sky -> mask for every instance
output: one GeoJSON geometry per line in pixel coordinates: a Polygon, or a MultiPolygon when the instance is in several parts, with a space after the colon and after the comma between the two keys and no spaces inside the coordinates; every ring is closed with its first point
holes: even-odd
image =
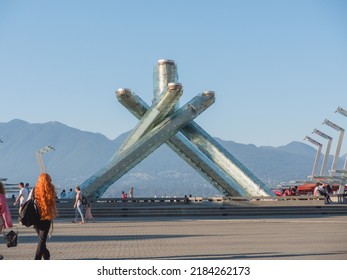
{"type": "MultiPolygon", "coordinates": [[[[239,0],[183,1],[149,0],[105,1],[33,1],[0,0],[0,101],[1,107],[0,122],[7,122],[13,119],[20,119],[33,123],[57,121],[81,130],[101,133],[112,139],[134,127],[138,121],[116,100],[115,91],[119,88],[129,88],[149,104],[153,96],[153,69],[159,59],[171,59],[177,63],[179,81],[183,86],[183,95],[180,100],[181,106],[206,89],[216,92],[216,102],[195,120],[211,135],[240,143],[262,146],[282,146],[294,141],[302,141],[306,134],[325,145],[327,140],[312,134],[314,127],[333,137],[332,154],[338,138],[338,132],[321,123],[326,118],[347,130],[347,117],[334,112],[339,106],[347,110],[347,2],[342,0],[243,1],[239,0]]],[[[342,153],[347,153],[347,138],[343,142],[342,153]]]]}

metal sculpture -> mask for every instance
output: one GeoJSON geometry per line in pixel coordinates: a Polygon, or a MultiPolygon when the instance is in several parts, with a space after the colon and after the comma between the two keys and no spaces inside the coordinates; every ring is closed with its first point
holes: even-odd
{"type": "Polygon", "coordinates": [[[100,197],[112,184],[160,146],[165,143],[221,192],[228,196],[264,196],[273,195],[272,191],[249,170],[205,131],[192,120],[215,102],[214,91],[207,91],[197,96],[180,109],[178,101],[183,92],[182,85],[178,83],[177,67],[173,60],[159,60],[154,73],[154,98],[151,106],[147,105],[143,100],[128,89],[120,89],[116,90],[117,99],[140,121],[108,163],[108,164],[80,185],[85,195],[92,199],[100,197]]]}
{"type": "Polygon", "coordinates": [[[322,137],[323,138],[328,140],[325,153],[324,158],[321,169],[320,174],[322,176],[324,175],[326,170],[327,164],[329,157],[331,145],[333,138],[324,133],[317,129],[314,129],[312,133],[314,133],[322,137]]]}
{"type": "Polygon", "coordinates": [[[323,124],[325,124],[329,126],[337,131],[339,131],[339,135],[338,142],[336,147],[336,151],[334,157],[332,165],[329,176],[334,176],[336,172],[337,165],[339,158],[343,139],[345,130],[341,127],[332,122],[327,119],[326,118],[323,122],[323,124]]]}
{"type": "Polygon", "coordinates": [[[311,177],[313,178],[317,175],[317,171],[320,158],[322,148],[322,144],[308,136],[307,136],[303,139],[306,140],[307,140],[318,147],[315,158],[313,168],[311,177]]]}

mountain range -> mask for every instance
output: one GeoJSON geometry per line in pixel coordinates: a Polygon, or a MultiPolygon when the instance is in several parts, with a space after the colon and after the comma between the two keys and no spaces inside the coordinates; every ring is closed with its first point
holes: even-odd
{"type": "MultiPolygon", "coordinates": [[[[58,191],[73,188],[81,183],[92,175],[107,163],[123,142],[129,132],[122,134],[112,141],[102,134],[83,131],[68,126],[58,122],[32,123],[16,119],[5,123],[0,123],[0,138],[3,142],[0,146],[0,177],[8,177],[8,183],[28,182],[31,186],[35,185],[39,172],[39,167],[35,155],[36,151],[47,145],[51,145],[56,150],[45,153],[43,157],[46,169],[51,176],[58,191]]],[[[220,193],[203,178],[191,167],[165,145],[161,147],[121,178],[107,190],[104,197],[119,197],[122,190],[126,192],[134,186],[136,196],[179,196],[186,195],[207,196],[220,195],[220,193]]],[[[247,145],[215,138],[217,141],[246,166],[260,179],[269,186],[273,187],[282,182],[288,182],[294,180],[305,180],[307,175],[311,174],[316,150],[309,145],[299,142],[292,142],[284,146],[278,147],[247,145]]],[[[340,158],[339,166],[343,164],[344,159],[340,158]]],[[[330,165],[332,160],[330,155],[330,165]]]]}

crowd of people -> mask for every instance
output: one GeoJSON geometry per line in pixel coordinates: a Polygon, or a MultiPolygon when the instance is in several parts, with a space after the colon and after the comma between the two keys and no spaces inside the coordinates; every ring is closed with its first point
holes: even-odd
{"type": "Polygon", "coordinates": [[[293,187],[288,189],[282,189],[281,194],[280,192],[280,196],[294,196],[299,194],[298,191],[298,186],[293,187]]]}
{"type": "MultiPolygon", "coordinates": [[[[332,186],[329,184],[325,184],[322,182],[317,182],[314,187],[312,192],[313,196],[324,196],[324,198],[325,204],[329,204],[332,203],[331,197],[330,196],[334,193],[333,190],[332,186]]],[[[276,196],[295,196],[300,195],[300,191],[297,185],[293,187],[287,188],[280,191],[275,191],[276,196]]],[[[338,202],[343,204],[344,200],[345,187],[342,183],[342,185],[340,185],[337,191],[338,202]]]]}
{"type": "MultiPolygon", "coordinates": [[[[13,197],[13,205],[18,207],[19,214],[23,206],[27,200],[33,198],[36,202],[40,216],[39,222],[33,227],[38,237],[38,242],[34,258],[36,260],[50,260],[50,252],[47,248],[46,244],[49,231],[52,226],[53,220],[57,217],[58,213],[56,203],[58,197],[50,176],[46,173],[42,173],[38,178],[37,182],[34,188],[30,190],[28,182],[25,184],[22,182],[18,184],[19,192],[17,198],[13,197]]],[[[91,212],[91,205],[83,194],[80,187],[76,186],[74,190],[71,188],[67,194],[65,189],[60,192],[60,199],[73,198],[74,202],[73,206],[75,209],[75,216],[72,222],[83,224],[90,221],[95,222],[94,218],[91,212]]],[[[5,194],[5,189],[3,184],[0,180],[0,233],[5,229],[13,227],[13,223],[5,194]]],[[[321,182],[317,182],[313,191],[313,196],[324,196],[324,202],[329,205],[332,201],[330,197],[333,192],[331,185],[321,182]]],[[[285,189],[275,194],[281,196],[292,196],[301,195],[298,186],[285,189]]],[[[134,187],[131,187],[127,193],[124,191],[121,192],[121,199],[134,198],[134,187]]],[[[345,185],[341,185],[337,192],[338,202],[344,202],[345,185]]],[[[0,259],[4,258],[0,253],[0,259]]]]}
{"type": "MultiPolygon", "coordinates": [[[[19,212],[21,211],[23,206],[27,200],[33,198],[37,206],[40,218],[38,222],[33,227],[38,237],[38,242],[34,258],[35,260],[39,260],[43,259],[48,260],[50,259],[50,253],[46,245],[48,234],[54,219],[58,214],[56,206],[56,191],[50,176],[46,173],[42,173],[38,178],[35,188],[29,191],[29,184],[24,185],[22,182],[18,184],[19,190],[19,196],[14,200],[14,205],[19,204],[19,212]]],[[[4,228],[11,228],[13,225],[11,216],[5,193],[5,189],[1,181],[0,184],[0,234],[4,228]]],[[[2,255],[0,255],[0,259],[4,259],[2,255]]]]}
{"type": "MultiPolygon", "coordinates": [[[[46,173],[42,173],[38,178],[37,182],[34,188],[30,190],[28,183],[24,184],[23,182],[18,183],[19,192],[17,198],[13,195],[12,197],[14,206],[18,206],[18,212],[21,213],[23,207],[27,200],[33,199],[36,203],[40,218],[38,222],[33,227],[38,237],[38,242],[34,258],[36,260],[50,260],[50,252],[47,248],[46,244],[49,232],[52,227],[53,221],[57,216],[58,214],[56,203],[58,197],[55,186],[53,185],[51,177],[46,173]]],[[[91,212],[91,205],[83,195],[79,186],[75,187],[75,197],[73,207],[76,209],[74,223],[76,223],[79,216],[81,219],[81,225],[87,221],[95,222],[94,218],[91,212]]],[[[2,182],[0,180],[0,235],[4,229],[12,228],[13,224],[6,196],[5,188],[2,182]]],[[[67,195],[64,189],[60,194],[60,198],[73,197],[73,192],[71,188],[67,195]]],[[[0,254],[0,261],[4,256],[0,254]]]]}
{"type": "Polygon", "coordinates": [[[126,192],[124,191],[121,192],[121,197],[122,199],[133,198],[134,196],[134,187],[131,187],[128,193],[124,193],[126,192]]]}

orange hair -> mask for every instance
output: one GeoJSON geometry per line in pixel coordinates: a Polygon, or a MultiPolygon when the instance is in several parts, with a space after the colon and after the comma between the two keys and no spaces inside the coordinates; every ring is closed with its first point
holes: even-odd
{"type": "Polygon", "coordinates": [[[56,201],[56,193],[54,185],[51,182],[51,177],[46,173],[42,173],[39,177],[34,191],[36,202],[37,203],[40,215],[40,220],[52,220],[57,216],[56,201]]]}

